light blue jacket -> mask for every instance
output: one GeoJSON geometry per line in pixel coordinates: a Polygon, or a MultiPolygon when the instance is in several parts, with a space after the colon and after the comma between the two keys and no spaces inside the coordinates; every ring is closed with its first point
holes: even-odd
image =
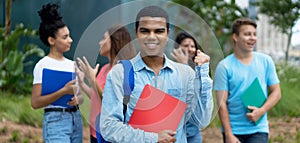
{"type": "MultiPolygon", "coordinates": [[[[148,84],[160,89],[169,94],[187,103],[188,107],[176,131],[176,135],[177,143],[186,143],[186,120],[196,125],[200,128],[207,126],[210,120],[213,107],[212,90],[212,81],[209,75],[209,68],[208,63],[201,66],[196,66],[196,75],[194,70],[187,65],[177,63],[170,60],[164,55],[165,62],[157,77],[153,70],[146,66],[139,53],[136,57],[131,60],[134,71],[135,86],[130,96],[130,100],[127,107],[125,122],[128,123],[134,108],[145,85],[148,84]]],[[[146,132],[142,130],[133,128],[129,125],[123,123],[123,93],[124,95],[123,85],[124,73],[122,64],[116,64],[108,75],[104,90],[102,104],[100,123],[100,127],[101,133],[105,140],[118,143],[156,143],[158,140],[158,133],[146,132]]]]}

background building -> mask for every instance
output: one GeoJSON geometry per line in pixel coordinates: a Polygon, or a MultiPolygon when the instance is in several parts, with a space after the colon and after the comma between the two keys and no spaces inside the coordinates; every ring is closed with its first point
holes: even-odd
{"type": "Polygon", "coordinates": [[[285,51],[288,43],[288,37],[287,35],[282,33],[275,27],[268,22],[269,18],[265,15],[259,14],[258,15],[259,20],[257,22],[258,27],[257,28],[257,40],[258,38],[257,45],[257,51],[265,53],[269,55],[275,60],[277,60],[284,59],[285,55],[285,51]]]}
{"type": "MultiPolygon", "coordinates": [[[[285,55],[285,51],[287,47],[288,41],[288,36],[279,31],[276,27],[270,24],[269,23],[269,18],[265,15],[259,13],[257,8],[251,9],[252,11],[249,11],[250,14],[253,13],[253,10],[257,11],[256,13],[258,18],[257,23],[258,27],[257,28],[257,36],[258,42],[257,40],[256,50],[263,53],[270,55],[276,61],[284,59],[285,55]]],[[[256,0],[239,0],[235,3],[241,7],[245,8],[249,7],[249,1],[258,1],[256,0]]],[[[290,51],[290,55],[291,55],[295,52],[293,48],[292,48],[294,43],[291,43],[290,51]]]]}

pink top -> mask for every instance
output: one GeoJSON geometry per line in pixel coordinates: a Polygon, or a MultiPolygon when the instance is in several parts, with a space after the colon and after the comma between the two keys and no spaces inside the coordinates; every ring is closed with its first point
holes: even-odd
{"type": "MultiPolygon", "coordinates": [[[[90,116],[90,132],[92,136],[96,138],[96,134],[95,125],[96,119],[100,112],[101,108],[101,100],[99,96],[94,92],[93,88],[91,88],[90,95],[90,107],[91,111],[90,116]]],[[[103,91],[106,80],[107,74],[108,74],[110,70],[109,68],[107,72],[107,68],[109,67],[109,64],[107,64],[103,66],[100,71],[96,78],[96,80],[99,84],[101,89],[102,89],[103,91]]]]}

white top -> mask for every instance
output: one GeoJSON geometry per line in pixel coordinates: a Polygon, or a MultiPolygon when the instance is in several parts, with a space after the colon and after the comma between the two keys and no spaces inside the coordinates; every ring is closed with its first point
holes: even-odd
{"type": "Polygon", "coordinates": [[[33,84],[41,84],[42,82],[42,72],[44,68],[50,69],[53,70],[62,71],[73,72],[75,71],[74,62],[66,58],[65,58],[62,60],[58,60],[51,58],[47,56],[46,56],[40,60],[35,66],[33,73],[34,78],[33,80],[33,84]]]}
{"type": "MultiPolygon", "coordinates": [[[[45,68],[53,70],[62,71],[71,72],[75,72],[74,62],[73,61],[68,59],[64,57],[64,59],[62,60],[57,60],[52,58],[48,56],[45,56],[36,64],[34,69],[33,72],[34,79],[33,80],[33,84],[42,84],[43,70],[45,68]]],[[[60,106],[55,106],[50,104],[44,108],[64,108],[66,107],[60,106]]]]}

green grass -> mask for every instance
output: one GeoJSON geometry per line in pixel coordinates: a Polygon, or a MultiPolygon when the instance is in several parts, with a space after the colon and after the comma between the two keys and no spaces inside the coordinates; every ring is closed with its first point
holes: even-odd
{"type": "MultiPolygon", "coordinates": [[[[282,93],[282,97],[276,106],[269,111],[269,117],[283,117],[281,116],[300,117],[300,95],[299,97],[300,89],[300,69],[295,67],[287,66],[280,63],[277,67],[278,75],[280,80],[280,84],[282,93]]],[[[41,126],[43,111],[42,109],[34,110],[31,108],[30,101],[31,95],[17,95],[7,92],[0,91],[0,120],[5,119],[19,123],[23,123],[35,126],[41,126]]],[[[87,125],[89,114],[89,99],[84,94],[85,100],[84,104],[80,106],[83,116],[83,120],[87,125]]],[[[216,111],[214,111],[213,118],[217,119],[216,111]]],[[[221,124],[215,123],[216,126],[221,124]]]]}
{"type": "MultiPolygon", "coordinates": [[[[283,64],[280,64],[276,65],[278,75],[280,82],[281,92],[282,96],[279,102],[268,112],[268,116],[271,118],[290,117],[299,117],[300,115],[300,95],[299,97],[300,89],[300,69],[296,67],[288,66],[283,64]]],[[[216,107],[217,107],[216,102],[215,95],[213,92],[213,94],[215,105],[212,117],[212,121],[210,125],[209,126],[215,127],[219,127],[221,126],[216,107]]],[[[281,140],[279,135],[277,140],[281,140]]],[[[299,139],[300,137],[300,132],[299,134],[299,139]]]]}
{"type": "MultiPolygon", "coordinates": [[[[282,97],[278,104],[273,108],[269,112],[269,117],[273,118],[278,118],[286,116],[289,117],[300,117],[300,95],[299,97],[300,90],[300,69],[298,68],[287,66],[282,64],[276,65],[277,69],[282,93],[282,97]]],[[[42,127],[43,113],[42,109],[35,110],[31,108],[30,101],[31,95],[16,95],[8,92],[0,91],[0,121],[5,120],[13,121],[14,122],[26,124],[38,127],[42,127]]],[[[84,104],[80,106],[80,108],[85,126],[87,126],[90,112],[90,100],[84,94],[85,100],[84,104]]],[[[215,109],[212,117],[214,121],[209,125],[215,127],[220,127],[220,122],[217,114],[217,110],[215,109]]],[[[297,134],[297,138],[300,138],[300,134],[297,134]]],[[[280,140],[280,137],[277,138],[280,140]]]]}
{"type": "Polygon", "coordinates": [[[87,96],[83,94],[84,98],[84,101],[82,105],[80,105],[80,110],[82,117],[82,121],[83,119],[84,126],[88,126],[89,124],[90,107],[90,100],[87,96]]]}
{"type": "Polygon", "coordinates": [[[281,99],[274,108],[272,108],[269,112],[269,116],[274,117],[280,117],[284,116],[295,117],[299,117],[300,115],[300,95],[299,97],[300,89],[300,69],[296,67],[287,66],[282,64],[278,64],[280,65],[277,65],[277,71],[280,81],[281,91],[282,95],[281,99]]]}
{"type": "Polygon", "coordinates": [[[1,91],[0,94],[0,99],[1,97],[0,104],[0,120],[7,120],[19,123],[27,124],[38,127],[42,125],[43,112],[41,109],[37,110],[33,110],[31,107],[30,100],[30,95],[24,95],[26,96],[21,95],[17,95],[6,92],[1,91]]]}
{"type": "MultiPolygon", "coordinates": [[[[34,110],[31,106],[31,95],[16,95],[8,92],[0,91],[0,121],[5,120],[7,120],[12,121],[17,123],[26,124],[37,127],[41,127],[42,126],[43,116],[43,108],[34,110]]],[[[90,111],[90,101],[87,96],[84,95],[85,99],[83,100],[85,100],[84,104],[80,106],[80,110],[82,113],[83,121],[85,126],[89,125],[88,124],[89,115],[90,111]]]]}

